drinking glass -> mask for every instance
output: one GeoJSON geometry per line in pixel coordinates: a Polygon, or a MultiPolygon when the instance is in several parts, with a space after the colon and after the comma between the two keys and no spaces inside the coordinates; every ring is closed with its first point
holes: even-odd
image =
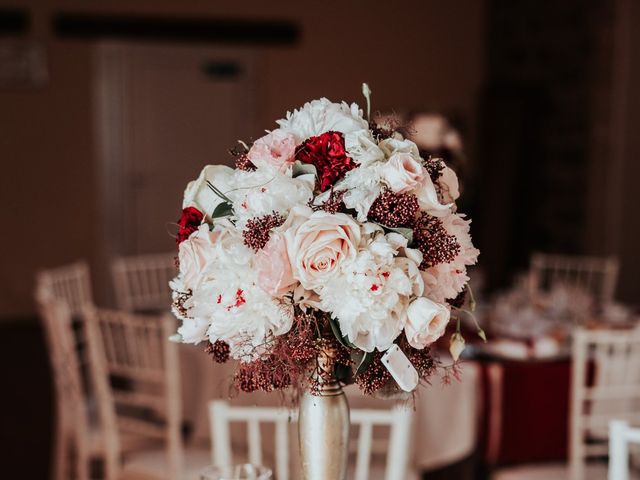
{"type": "Polygon", "coordinates": [[[200,480],[268,480],[272,479],[272,471],[265,467],[248,464],[238,464],[240,465],[222,466],[223,467],[215,466],[209,467],[202,472],[201,473],[200,480]]]}

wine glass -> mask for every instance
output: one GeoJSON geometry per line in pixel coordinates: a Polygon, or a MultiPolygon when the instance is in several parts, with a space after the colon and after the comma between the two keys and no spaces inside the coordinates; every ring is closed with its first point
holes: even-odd
{"type": "Polygon", "coordinates": [[[249,464],[238,464],[240,465],[220,466],[215,466],[209,467],[202,472],[200,478],[202,480],[268,480],[272,479],[272,471],[266,467],[249,464]]]}

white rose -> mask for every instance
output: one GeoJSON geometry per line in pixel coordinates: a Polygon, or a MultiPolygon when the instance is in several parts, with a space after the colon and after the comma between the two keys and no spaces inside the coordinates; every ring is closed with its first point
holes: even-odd
{"type": "Polygon", "coordinates": [[[441,188],[441,192],[442,198],[445,203],[452,203],[460,197],[458,177],[451,167],[445,167],[442,171],[440,176],[438,179],[438,183],[441,188]]]}
{"type": "Polygon", "coordinates": [[[407,313],[407,321],[404,328],[407,339],[410,345],[418,349],[422,349],[434,342],[443,335],[450,318],[450,311],[445,305],[434,302],[424,297],[419,297],[409,305],[407,313]]]}
{"type": "Polygon", "coordinates": [[[192,206],[198,209],[209,219],[214,210],[219,204],[223,202],[222,198],[213,192],[211,188],[207,185],[207,180],[223,193],[233,190],[232,184],[234,176],[234,170],[226,166],[220,165],[207,165],[201,172],[198,178],[187,185],[184,193],[183,208],[192,206]]]}
{"type": "Polygon", "coordinates": [[[216,249],[215,244],[218,234],[210,232],[208,224],[203,224],[186,240],[180,243],[179,248],[179,267],[181,279],[185,288],[193,290],[198,287],[208,266],[216,259],[216,249]]]}
{"type": "Polygon", "coordinates": [[[400,152],[392,155],[386,163],[380,166],[380,174],[383,180],[390,188],[394,193],[406,193],[415,189],[420,185],[423,180],[424,176],[428,174],[417,160],[409,153],[400,152]]]}
{"type": "Polygon", "coordinates": [[[336,275],[343,263],[355,258],[361,238],[360,226],[351,216],[342,213],[332,214],[322,211],[312,212],[310,208],[302,207],[293,208],[290,215],[282,228],[284,232],[294,277],[308,290],[321,290],[328,280],[336,275]]]}

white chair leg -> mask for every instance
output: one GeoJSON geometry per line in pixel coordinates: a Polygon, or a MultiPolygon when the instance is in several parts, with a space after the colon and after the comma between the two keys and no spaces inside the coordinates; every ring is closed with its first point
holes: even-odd
{"type": "Polygon", "coordinates": [[[75,448],[76,456],[76,474],[78,480],[90,480],[90,456],[86,444],[82,440],[84,439],[76,439],[76,450],[75,448]]]}
{"type": "Polygon", "coordinates": [[[610,422],[609,449],[609,459],[608,480],[628,480],[628,458],[629,454],[627,444],[626,436],[628,425],[623,421],[617,421],[615,420],[610,422]]]}
{"type": "Polygon", "coordinates": [[[104,467],[104,480],[118,480],[120,474],[119,461],[116,454],[115,456],[112,452],[105,452],[103,461],[104,467]]]}
{"type": "Polygon", "coordinates": [[[55,433],[53,438],[54,442],[51,463],[51,473],[53,480],[67,480],[69,471],[68,467],[69,451],[68,435],[66,433],[60,421],[58,420],[55,427],[55,433]]]}

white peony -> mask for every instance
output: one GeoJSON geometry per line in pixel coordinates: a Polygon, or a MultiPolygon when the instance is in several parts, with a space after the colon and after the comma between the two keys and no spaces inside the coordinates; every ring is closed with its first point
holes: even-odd
{"type": "Polygon", "coordinates": [[[201,318],[183,318],[181,326],[179,327],[177,331],[180,336],[183,343],[197,344],[207,339],[207,333],[210,323],[209,319],[201,318]]]}
{"type": "Polygon", "coordinates": [[[383,160],[385,156],[383,151],[379,147],[371,134],[371,132],[368,128],[345,134],[345,148],[351,158],[360,165],[369,165],[383,160]]]}
{"type": "Polygon", "coordinates": [[[238,228],[242,229],[249,218],[262,216],[276,212],[286,216],[291,208],[297,205],[306,205],[313,196],[313,190],[315,183],[315,178],[313,174],[302,175],[294,178],[276,169],[262,168],[255,171],[245,171],[237,170],[234,180],[240,187],[230,194],[233,200],[234,213],[238,223],[238,228]]]}
{"type": "Polygon", "coordinates": [[[407,312],[407,321],[404,328],[407,339],[410,345],[417,349],[422,349],[434,342],[444,334],[450,318],[450,311],[448,307],[441,303],[437,303],[424,297],[418,297],[409,306],[407,312]]]}
{"type": "Polygon", "coordinates": [[[182,304],[187,314],[179,313],[183,324],[178,330],[183,342],[196,343],[208,337],[210,341],[223,340],[231,345],[231,353],[234,358],[246,358],[247,353],[263,345],[273,336],[285,333],[290,329],[292,321],[292,306],[285,305],[258,286],[258,272],[255,265],[256,255],[244,245],[241,232],[228,219],[217,220],[212,233],[205,224],[180,245],[180,275],[170,283],[175,297],[191,289],[193,294],[182,304]]]}
{"type": "Polygon", "coordinates": [[[183,203],[183,208],[191,206],[196,208],[204,214],[208,220],[210,216],[218,205],[224,200],[219,196],[208,186],[207,181],[212,184],[224,194],[233,189],[234,173],[235,171],[229,167],[221,165],[209,165],[204,167],[199,176],[196,180],[190,182],[185,189],[183,203]]]}
{"type": "Polygon", "coordinates": [[[368,122],[362,118],[362,113],[357,104],[334,103],[325,98],[321,98],[304,104],[300,109],[293,112],[287,112],[286,118],[276,121],[282,131],[290,133],[295,137],[298,144],[311,137],[330,131],[336,131],[346,134],[368,128],[368,122]]]}
{"type": "Polygon", "coordinates": [[[357,220],[361,222],[365,222],[370,208],[373,203],[380,194],[382,190],[382,184],[379,169],[375,165],[371,166],[361,166],[348,172],[344,178],[334,186],[336,190],[347,190],[342,199],[347,208],[356,210],[357,214],[357,220]]]}
{"type": "Polygon", "coordinates": [[[322,310],[330,312],[338,322],[342,333],[355,345],[362,350],[370,352],[376,349],[383,351],[389,348],[403,329],[406,319],[406,310],[411,297],[415,291],[421,291],[421,282],[417,273],[417,264],[408,258],[396,256],[401,248],[406,248],[406,239],[396,234],[385,235],[380,232],[362,247],[353,261],[343,264],[340,273],[328,281],[320,294],[321,306],[322,310]]]}

